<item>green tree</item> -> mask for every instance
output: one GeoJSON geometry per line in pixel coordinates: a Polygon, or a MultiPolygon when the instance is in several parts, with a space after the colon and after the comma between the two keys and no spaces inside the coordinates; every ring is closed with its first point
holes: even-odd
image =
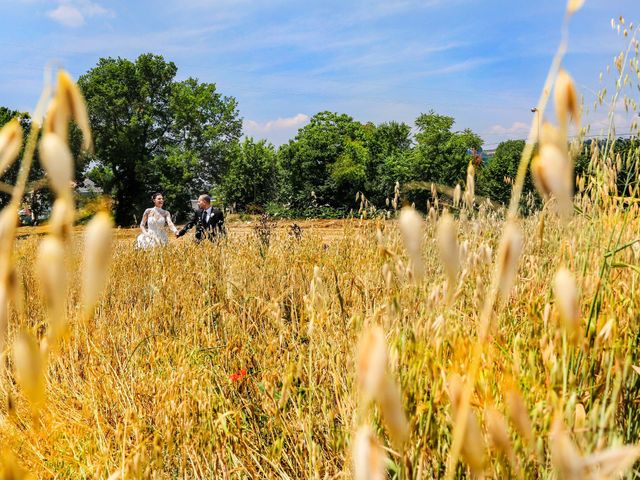
{"type": "Polygon", "coordinates": [[[468,129],[459,132],[455,132],[451,130],[455,121],[452,117],[440,115],[431,110],[426,114],[422,114],[416,119],[415,124],[419,131],[416,135],[418,159],[417,164],[418,171],[416,180],[439,183],[450,186],[465,182],[467,166],[470,160],[469,149],[479,149],[483,142],[479,136],[468,129]]]}
{"type": "Polygon", "coordinates": [[[515,180],[521,155],[525,145],[525,140],[509,140],[499,144],[493,156],[478,174],[477,191],[481,194],[506,205],[509,201],[512,188],[511,181],[515,180]]]}
{"type": "Polygon", "coordinates": [[[170,109],[173,122],[171,132],[173,144],[196,155],[198,159],[192,186],[198,192],[208,191],[216,184],[220,182],[228,167],[231,150],[237,146],[242,130],[242,121],[239,117],[237,100],[233,97],[223,96],[217,92],[215,84],[199,82],[191,77],[184,81],[175,83],[170,100],[170,109]]]}
{"type": "MultiPolygon", "coordinates": [[[[51,197],[51,193],[48,189],[44,171],[39,162],[38,150],[35,151],[31,169],[29,173],[28,182],[24,199],[34,213],[36,219],[42,214],[44,209],[50,201],[51,197]]],[[[28,113],[20,112],[4,107],[0,107],[0,128],[12,119],[18,117],[23,131],[23,145],[26,145],[31,127],[31,118],[28,113]]],[[[0,180],[9,185],[13,185],[17,180],[24,148],[18,158],[4,174],[0,180]]],[[[10,199],[10,195],[4,192],[0,192],[0,208],[6,206],[10,199]]]]}
{"type": "Polygon", "coordinates": [[[229,164],[226,172],[222,179],[220,189],[225,202],[229,204],[235,204],[237,209],[242,210],[249,206],[258,206],[263,207],[270,201],[275,199],[278,187],[278,177],[276,155],[274,146],[264,140],[256,142],[251,138],[246,138],[243,142],[236,146],[229,156],[229,164]]]}
{"type": "MultiPolygon", "coordinates": [[[[516,178],[517,172],[521,157],[525,144],[525,140],[509,140],[500,143],[496,150],[494,155],[485,166],[481,168],[478,174],[477,189],[479,194],[506,205],[510,200],[512,188],[512,183],[516,178]]],[[[522,193],[523,205],[529,195],[535,195],[535,188],[529,170],[526,175],[522,193]]]]}
{"type": "MultiPolygon", "coordinates": [[[[114,177],[110,193],[114,195],[116,221],[120,224],[131,224],[148,203],[151,192],[165,187],[181,202],[190,195],[210,188],[221,177],[228,148],[240,138],[241,130],[235,99],[219,96],[213,84],[200,84],[196,79],[175,82],[177,69],[174,63],[165,61],[161,55],[143,54],[134,61],[120,58],[101,58],[97,65],[79,79],[79,84],[86,98],[95,142],[95,155],[93,161],[111,171],[114,177]],[[184,172],[184,168],[194,168],[189,174],[175,175],[176,171],[184,172]]],[[[189,206],[187,202],[170,206],[175,210],[187,210],[189,206]]]]}
{"type": "Polygon", "coordinates": [[[349,187],[346,182],[350,179],[360,181],[359,164],[362,160],[361,151],[353,142],[364,142],[366,135],[362,124],[353,120],[349,115],[330,112],[320,112],[312,117],[309,123],[299,130],[295,138],[279,149],[279,163],[284,175],[283,199],[298,209],[307,208],[312,202],[312,192],[318,205],[328,205],[334,208],[345,208],[348,202],[352,202],[358,186],[349,187]],[[346,190],[352,191],[348,199],[343,196],[346,190]],[[340,160],[338,166],[333,165],[340,160]],[[351,150],[346,152],[348,145],[351,150]]]}
{"type": "Polygon", "coordinates": [[[365,191],[367,198],[375,204],[381,206],[385,203],[385,199],[392,196],[396,182],[404,183],[410,179],[415,168],[413,164],[411,127],[406,124],[391,121],[381,124],[375,127],[367,142],[369,157],[367,164],[367,177],[365,191]]]}
{"type": "Polygon", "coordinates": [[[190,200],[195,194],[192,189],[199,167],[199,158],[197,152],[193,150],[184,149],[179,146],[171,145],[160,155],[155,156],[151,161],[154,181],[158,191],[162,192],[165,198],[165,202],[174,217],[174,221],[179,221],[186,218],[191,211],[190,200]]]}
{"type": "Polygon", "coordinates": [[[336,205],[348,205],[352,200],[355,192],[365,190],[365,184],[367,176],[367,164],[370,156],[368,150],[361,141],[355,140],[348,140],[345,144],[342,153],[336,160],[336,161],[328,166],[329,179],[328,183],[331,187],[333,194],[332,203],[336,205]]]}

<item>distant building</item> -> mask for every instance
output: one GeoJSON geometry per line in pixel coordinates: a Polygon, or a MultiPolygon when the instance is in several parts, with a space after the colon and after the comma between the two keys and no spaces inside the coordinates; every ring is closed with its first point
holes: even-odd
{"type": "Polygon", "coordinates": [[[85,178],[82,182],[78,184],[76,188],[76,192],[81,195],[99,195],[103,193],[103,188],[99,187],[89,178],[85,178]]]}

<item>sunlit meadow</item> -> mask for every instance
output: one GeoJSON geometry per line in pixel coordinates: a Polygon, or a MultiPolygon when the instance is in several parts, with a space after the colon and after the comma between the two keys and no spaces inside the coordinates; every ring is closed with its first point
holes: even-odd
{"type": "MultiPolygon", "coordinates": [[[[262,223],[254,229],[229,221],[227,238],[213,244],[196,245],[184,239],[150,252],[133,248],[135,232],[113,229],[108,215],[100,212],[86,227],[73,227],[74,208],[69,186],[73,169],[65,140],[71,119],[83,129],[87,148],[91,148],[86,113],[79,90],[63,71],[59,72],[54,95],[45,94],[39,108],[46,113],[40,138],[36,121],[25,150],[12,204],[0,214],[0,321],[3,358],[0,379],[0,444],[3,478],[303,478],[410,479],[456,477],[521,478],[635,478],[633,466],[640,454],[640,365],[640,219],[638,215],[638,150],[617,159],[613,152],[614,137],[590,150],[590,174],[573,182],[572,157],[578,145],[568,146],[568,131],[579,128],[580,108],[572,78],[560,67],[566,44],[562,41],[537,107],[542,113],[550,100],[558,123],[545,125],[534,149],[538,132],[533,127],[509,208],[490,205],[474,198],[474,167],[452,198],[433,196],[425,216],[394,198],[387,213],[374,212],[361,197],[360,217],[326,225],[317,221],[262,223]],[[16,228],[16,212],[36,146],[57,197],[49,227],[41,231],[16,228]],[[520,191],[529,162],[545,207],[523,218],[519,215],[520,191]]],[[[625,96],[638,76],[636,28],[617,21],[630,44],[611,71],[619,84],[612,101],[637,106],[625,96]]],[[[0,171],[16,158],[23,136],[14,122],[0,132],[0,171]]],[[[583,3],[570,0],[566,20],[583,3]]]]}

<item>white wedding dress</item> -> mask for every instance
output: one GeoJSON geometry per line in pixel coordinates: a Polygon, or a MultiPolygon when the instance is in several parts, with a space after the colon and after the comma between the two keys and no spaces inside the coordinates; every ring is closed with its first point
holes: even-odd
{"type": "Polygon", "coordinates": [[[145,209],[140,226],[142,233],[137,237],[136,246],[142,249],[148,249],[168,244],[168,239],[165,226],[168,226],[175,235],[178,231],[173,223],[169,212],[157,207],[145,209]]]}

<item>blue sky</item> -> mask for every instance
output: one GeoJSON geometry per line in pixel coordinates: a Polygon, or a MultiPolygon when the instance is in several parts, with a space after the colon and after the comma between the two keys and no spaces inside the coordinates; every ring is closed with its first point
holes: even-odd
{"type": "MultiPolygon", "coordinates": [[[[489,149],[505,138],[523,138],[558,40],[565,0],[482,0],[327,0],[320,2],[240,0],[2,0],[3,10],[0,32],[0,61],[4,73],[0,78],[0,105],[32,111],[42,87],[42,68],[53,59],[77,77],[106,56],[133,58],[144,52],[158,53],[177,64],[179,78],[193,77],[217,84],[219,92],[237,97],[246,134],[280,144],[288,140],[316,112],[327,110],[350,114],[357,120],[379,122],[395,120],[412,124],[416,116],[431,109],[456,117],[455,129],[470,128],[481,135],[489,149]]],[[[627,43],[611,27],[611,18],[624,15],[628,22],[640,23],[639,0],[589,0],[572,20],[569,52],[564,62],[590,106],[599,87],[599,75],[627,43]]],[[[619,130],[629,129],[621,117],[619,130]]],[[[595,126],[603,123],[597,115],[592,120],[595,126]]]]}

